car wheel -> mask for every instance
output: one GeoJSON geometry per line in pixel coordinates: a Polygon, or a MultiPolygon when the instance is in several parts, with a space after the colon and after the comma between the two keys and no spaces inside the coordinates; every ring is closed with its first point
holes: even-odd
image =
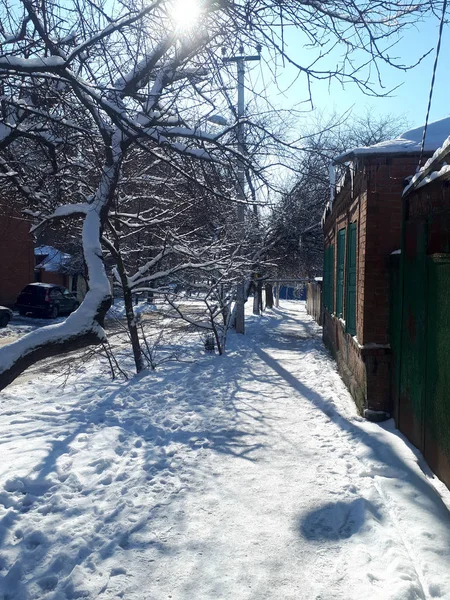
{"type": "Polygon", "coordinates": [[[0,315],[0,328],[3,328],[7,326],[10,320],[8,315],[0,315]]]}
{"type": "Polygon", "coordinates": [[[58,316],[59,311],[57,306],[54,306],[51,311],[49,315],[49,318],[54,319],[56,319],[58,316]]]}

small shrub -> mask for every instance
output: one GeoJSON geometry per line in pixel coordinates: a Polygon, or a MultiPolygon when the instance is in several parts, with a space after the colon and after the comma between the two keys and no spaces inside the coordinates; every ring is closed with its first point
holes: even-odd
{"type": "Polygon", "coordinates": [[[204,347],[206,352],[213,353],[215,352],[215,343],[214,334],[210,333],[204,336],[204,347]]]}

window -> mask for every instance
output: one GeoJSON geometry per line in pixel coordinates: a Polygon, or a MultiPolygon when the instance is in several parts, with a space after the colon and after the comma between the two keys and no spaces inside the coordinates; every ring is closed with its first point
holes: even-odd
{"type": "Polygon", "coordinates": [[[357,274],[356,248],[357,246],[357,233],[356,222],[349,224],[348,236],[347,255],[347,283],[346,306],[345,316],[346,318],[346,328],[347,332],[353,335],[356,335],[356,296],[357,274]]]}
{"type": "Polygon", "coordinates": [[[342,317],[343,315],[344,281],[345,252],[346,228],[341,228],[338,233],[337,246],[337,270],[336,293],[336,317],[342,317]]]}
{"type": "Polygon", "coordinates": [[[333,291],[334,283],[334,245],[331,245],[325,249],[324,256],[324,265],[323,288],[323,296],[324,306],[327,311],[331,313],[333,310],[333,303],[334,295],[333,291]]]}
{"type": "Polygon", "coordinates": [[[62,293],[60,288],[55,288],[50,290],[50,298],[54,300],[58,300],[62,298],[62,293]]]}

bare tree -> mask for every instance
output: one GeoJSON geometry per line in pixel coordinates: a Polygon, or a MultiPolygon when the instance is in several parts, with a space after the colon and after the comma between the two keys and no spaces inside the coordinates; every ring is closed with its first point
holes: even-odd
{"type": "Polygon", "coordinates": [[[1,29],[0,80],[2,99],[2,121],[0,133],[0,170],[25,200],[38,228],[50,223],[76,222],[80,228],[89,289],[81,307],[62,323],[29,335],[0,350],[0,389],[37,360],[91,344],[104,342],[103,318],[111,302],[109,282],[105,270],[102,242],[115,209],[125,160],[134,148],[143,148],[152,158],[169,163],[177,174],[193,179],[173,157],[182,155],[200,163],[221,164],[231,169],[237,158],[253,176],[266,183],[265,167],[236,152],[231,134],[237,123],[216,134],[205,126],[208,117],[227,104],[225,80],[229,82],[234,74],[222,64],[220,49],[224,46],[238,52],[240,43],[265,44],[269,62],[276,53],[297,66],[308,79],[335,76],[344,81],[352,81],[371,94],[375,91],[370,69],[377,73],[381,62],[403,69],[410,65],[395,64],[391,57],[391,41],[403,27],[441,4],[432,0],[415,2],[333,2],[264,0],[259,2],[231,2],[227,0],[202,2],[197,31],[180,31],[173,20],[173,3],[168,0],[108,4],[79,0],[62,4],[52,0],[38,4],[30,0],[23,0],[13,8],[4,0],[0,4],[1,29]],[[297,27],[317,49],[316,59],[310,64],[302,64],[288,54],[283,32],[287,25],[297,27]],[[332,70],[320,70],[320,61],[341,43],[345,53],[332,70]],[[357,51],[367,54],[364,60],[356,64],[357,51]]]}
{"type": "Polygon", "coordinates": [[[334,115],[325,120],[320,116],[315,125],[316,133],[312,132],[300,156],[295,182],[288,191],[283,194],[281,200],[274,208],[271,218],[271,223],[278,237],[278,243],[271,255],[278,265],[278,274],[293,277],[312,277],[322,274],[323,238],[320,224],[324,209],[330,197],[330,176],[329,169],[332,159],[349,148],[372,145],[396,137],[409,126],[404,116],[385,115],[378,117],[367,110],[362,116],[353,117],[352,115],[341,117],[334,115]]]}

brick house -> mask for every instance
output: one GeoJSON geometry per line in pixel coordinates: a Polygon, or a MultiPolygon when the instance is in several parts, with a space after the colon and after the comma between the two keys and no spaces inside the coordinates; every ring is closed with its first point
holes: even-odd
{"type": "Polygon", "coordinates": [[[30,222],[24,218],[19,205],[6,198],[0,198],[0,253],[2,260],[0,275],[0,304],[12,307],[15,303],[18,295],[25,286],[34,280],[34,242],[30,230],[30,222]]]}
{"type": "Polygon", "coordinates": [[[87,290],[86,282],[79,267],[71,255],[49,245],[41,245],[34,249],[35,262],[34,273],[34,280],[39,282],[59,285],[65,287],[77,295],[79,302],[83,300],[87,290]]]}
{"type": "MultiPolygon", "coordinates": [[[[336,158],[333,164],[345,166],[345,171],[324,214],[323,225],[325,242],[323,296],[324,303],[323,326],[323,340],[337,360],[339,370],[361,413],[373,418],[392,413],[391,392],[391,351],[389,329],[390,256],[401,248],[402,198],[405,178],[415,173],[420,158],[420,145],[423,127],[403,133],[398,139],[368,147],[356,148],[336,158]]],[[[450,117],[429,125],[424,157],[430,156],[443,142],[450,132],[450,117]]]]}

